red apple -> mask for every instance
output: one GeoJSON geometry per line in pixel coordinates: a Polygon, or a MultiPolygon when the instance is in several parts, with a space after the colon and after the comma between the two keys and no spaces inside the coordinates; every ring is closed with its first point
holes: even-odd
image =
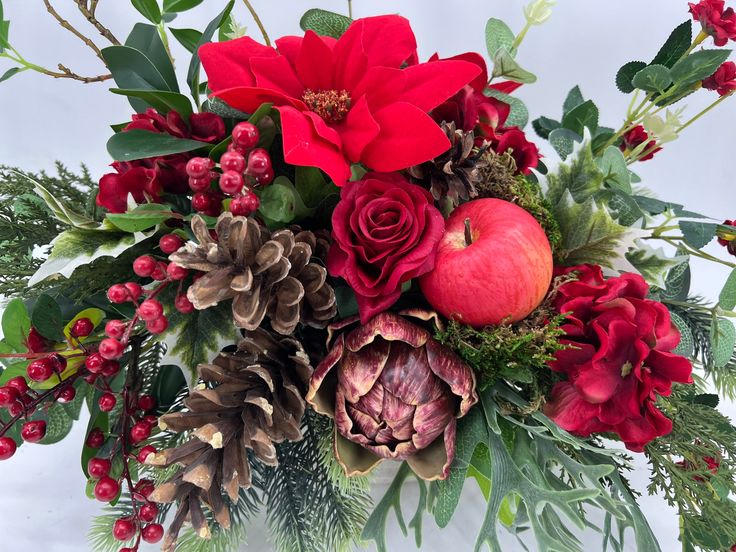
{"type": "Polygon", "coordinates": [[[428,302],[441,314],[477,328],[503,322],[516,322],[528,316],[543,300],[550,286],[553,270],[553,262],[551,248],[545,232],[533,216],[515,204],[497,199],[478,199],[464,204],[453,211],[446,223],[446,231],[439,245],[434,269],[420,278],[420,286],[428,302]]]}

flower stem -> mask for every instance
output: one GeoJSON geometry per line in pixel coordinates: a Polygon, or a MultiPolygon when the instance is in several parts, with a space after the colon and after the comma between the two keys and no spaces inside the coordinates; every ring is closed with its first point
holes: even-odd
{"type": "Polygon", "coordinates": [[[348,6],[348,17],[352,19],[353,17],[352,4],[352,0],[347,0],[348,6]]]}
{"type": "Polygon", "coordinates": [[[722,96],[710,105],[681,126],[677,129],[677,133],[679,133],[683,130],[688,127],[728,98],[732,96],[734,93],[734,91],[722,96]]]}
{"type": "Polygon", "coordinates": [[[470,223],[471,222],[469,218],[466,218],[464,222],[465,228],[464,234],[465,242],[466,246],[470,246],[473,243],[472,234],[470,223]]]}
{"type": "Polygon", "coordinates": [[[263,37],[265,44],[270,47],[272,45],[269,37],[261,20],[249,0],[243,0],[243,1],[257,25],[263,37]]]}

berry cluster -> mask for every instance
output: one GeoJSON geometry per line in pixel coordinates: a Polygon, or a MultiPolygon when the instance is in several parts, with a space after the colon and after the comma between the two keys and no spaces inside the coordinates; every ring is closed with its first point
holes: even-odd
{"type": "MultiPolygon", "coordinates": [[[[726,247],[730,254],[736,256],[736,239],[728,240],[722,237],[718,237],[718,242],[721,246],[726,247]]],[[[726,220],[721,224],[728,226],[736,227],[736,220],[726,220]]],[[[736,234],[736,230],[734,230],[734,234],[736,234]]]]}
{"type": "Polygon", "coordinates": [[[258,128],[250,122],[240,122],[232,130],[232,141],[228,147],[228,151],[221,156],[219,165],[221,172],[215,171],[216,165],[210,158],[196,157],[189,160],[186,167],[190,187],[195,193],[192,199],[192,207],[195,211],[216,217],[221,213],[223,200],[227,197],[231,198],[228,209],[235,215],[248,216],[259,208],[259,198],[253,191],[254,186],[264,186],[270,184],[275,177],[270,155],[265,149],[256,147],[260,137],[258,128]],[[213,180],[217,180],[217,185],[213,187],[213,180]]]}

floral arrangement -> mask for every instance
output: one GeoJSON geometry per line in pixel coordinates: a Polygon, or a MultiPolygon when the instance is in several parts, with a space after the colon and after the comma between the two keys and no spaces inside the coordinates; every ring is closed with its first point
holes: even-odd
{"type": "Polygon", "coordinates": [[[534,0],[524,10],[526,24],[518,34],[493,17],[486,24],[487,54],[443,52],[422,61],[409,21],[397,14],[357,18],[313,8],[300,19],[304,34],[271,40],[250,1],[244,1],[263,38],[245,35],[230,0],[202,31],[171,26],[178,13],[196,8],[202,0],[132,0],[143,18],[122,43],[97,17],[97,1],[77,0],[76,7],[109,45],[100,47],[44,1],[50,15],[89,46],[107,68],[100,76],[85,77],[60,64],[58,72],[30,63],[13,46],[13,32],[0,7],[0,58],[13,62],[0,81],[29,70],[86,83],[114,81],[112,92],[128,99],[135,115],[115,126],[107,145],[113,168],[97,181],[59,167],[58,178],[4,167],[0,173],[0,292],[5,295],[0,346],[0,460],[10,460],[20,445],[57,443],[87,409],[90,421],[80,455],[89,497],[109,504],[108,513],[95,520],[89,536],[94,550],[136,551],[143,543],[162,543],[164,551],[237,549],[255,515],[262,510],[276,551],[334,551],[372,540],[384,552],[391,510],[405,533],[401,486],[415,478],[421,493],[410,524],[420,546],[423,517],[443,528],[454,521],[464,486],[477,485],[488,503],[475,548],[500,551],[499,530],[510,531],[526,546],[559,551],[598,549],[581,530],[599,532],[601,549],[661,551],[626,477],[632,455],[645,455],[651,468],[650,493],[660,493],[679,513],[683,550],[736,551],[736,428],[716,409],[720,397],[736,397],[736,228],[734,221],[719,222],[652,195],[634,172],[699,118],[736,92],[736,67],[724,46],[736,37],[736,13],[721,0],[690,3],[690,19],[676,27],[652,61],[623,64],[614,81],[632,101],[618,128],[602,126],[600,109],[575,86],[564,101],[561,120],[541,116],[531,123],[537,138],[527,132],[528,110],[513,92],[537,79],[515,59],[527,33],[550,17],[554,1],[534,0]],[[690,294],[690,259],[697,257],[732,268],[715,305],[690,294]],[[372,470],[393,462],[396,477],[383,498],[374,505],[369,494],[372,470]],[[185,89],[174,71],[174,39],[190,53],[185,89]],[[693,115],[681,102],[692,94],[712,95],[712,105],[693,115]],[[548,140],[561,160],[543,159],[533,140],[548,140]],[[723,248],[721,257],[702,250],[716,238],[723,248]]]}

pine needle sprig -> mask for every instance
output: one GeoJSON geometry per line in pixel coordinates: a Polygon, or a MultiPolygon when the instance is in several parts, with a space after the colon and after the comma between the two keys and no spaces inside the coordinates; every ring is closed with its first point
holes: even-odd
{"type": "Polygon", "coordinates": [[[120,548],[133,543],[135,539],[131,539],[128,543],[124,543],[114,538],[112,530],[115,521],[121,518],[132,516],[134,513],[133,505],[130,497],[123,495],[114,506],[108,506],[104,508],[105,513],[93,518],[92,523],[87,535],[88,541],[90,545],[90,549],[96,552],[118,552],[120,548]]]}

